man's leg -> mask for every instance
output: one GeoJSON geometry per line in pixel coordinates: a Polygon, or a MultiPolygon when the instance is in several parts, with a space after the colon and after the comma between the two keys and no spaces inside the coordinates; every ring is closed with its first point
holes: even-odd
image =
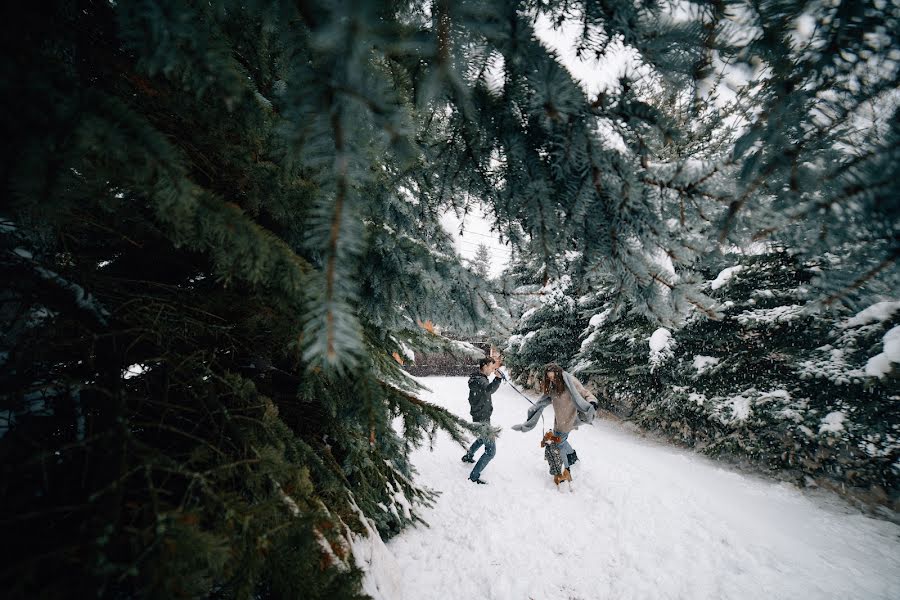
{"type": "Polygon", "coordinates": [[[470,474],[469,479],[473,481],[481,479],[479,478],[483,470],[496,454],[496,444],[494,440],[483,440],[485,450],[470,474]]]}
{"type": "Polygon", "coordinates": [[[462,462],[474,462],[474,454],[485,442],[480,438],[475,440],[466,453],[462,458],[462,462]]]}

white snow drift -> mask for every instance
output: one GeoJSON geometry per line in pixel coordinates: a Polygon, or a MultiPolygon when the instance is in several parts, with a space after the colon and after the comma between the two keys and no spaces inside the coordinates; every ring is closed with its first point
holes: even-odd
{"type": "MultiPolygon", "coordinates": [[[[606,420],[578,429],[570,438],[581,460],[574,466],[575,493],[557,493],[542,458],[540,427],[523,434],[508,428],[524,419],[528,403],[504,383],[494,397],[494,424],[503,426],[496,457],[483,474],[489,485],[477,487],[466,480],[470,466],[459,461],[464,451],[440,433],[433,449],[422,448],[413,455],[420,482],[441,492],[435,506],[422,514],[431,526],[409,529],[387,544],[397,563],[381,560],[380,590],[390,590],[391,600],[539,599],[543,600],[664,599],[900,599],[900,526],[863,516],[833,497],[804,493],[793,487],[734,472],[693,453],[646,440],[606,420]]],[[[423,396],[461,415],[468,416],[466,378],[427,378],[423,380],[435,393],[423,396]]]]}

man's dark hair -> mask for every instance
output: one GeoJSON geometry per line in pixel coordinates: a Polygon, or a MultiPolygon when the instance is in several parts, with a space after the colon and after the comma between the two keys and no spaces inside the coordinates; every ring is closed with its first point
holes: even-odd
{"type": "Polygon", "coordinates": [[[481,359],[480,359],[478,364],[479,368],[480,369],[484,367],[484,366],[495,362],[495,359],[491,357],[487,356],[481,359]]]}

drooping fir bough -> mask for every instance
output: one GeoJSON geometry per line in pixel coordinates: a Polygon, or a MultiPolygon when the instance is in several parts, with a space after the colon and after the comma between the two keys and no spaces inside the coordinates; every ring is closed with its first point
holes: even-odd
{"type": "Polygon", "coordinates": [[[580,286],[602,286],[647,317],[669,322],[690,309],[715,317],[715,305],[689,269],[719,238],[733,242],[749,235],[793,237],[800,249],[842,246],[855,258],[822,280],[829,303],[896,279],[896,123],[868,106],[895,106],[897,11],[874,2],[814,3],[505,2],[220,2],[83,0],[4,6],[2,46],[3,203],[0,209],[0,264],[5,284],[0,305],[0,481],[5,549],[0,582],[10,597],[355,597],[363,589],[349,543],[366,535],[368,518],[387,536],[419,517],[408,500],[427,502],[431,493],[416,486],[406,453],[442,427],[460,440],[463,423],[419,399],[391,353],[441,343],[415,324],[434,318],[461,330],[484,327],[499,301],[482,279],[462,266],[438,220],[443,211],[484,203],[494,215],[499,232],[529,258],[540,283],[563,276],[569,260],[580,286]],[[536,33],[537,24],[581,23],[574,45],[586,56],[629,51],[641,65],[614,88],[588,95],[536,33]],[[762,73],[724,109],[709,98],[725,62],[762,73]],[[811,17],[810,35],[794,35],[811,17]],[[858,135],[860,118],[875,125],[858,135]]]}

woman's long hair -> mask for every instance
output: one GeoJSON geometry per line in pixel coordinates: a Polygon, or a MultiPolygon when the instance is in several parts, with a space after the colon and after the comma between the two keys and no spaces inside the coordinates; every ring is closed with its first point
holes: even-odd
{"type": "Polygon", "coordinates": [[[563,377],[563,371],[561,367],[555,363],[551,363],[546,366],[541,384],[541,389],[544,394],[548,394],[557,395],[565,391],[565,383],[563,377]],[[552,371],[555,375],[554,380],[551,381],[547,374],[552,371]]]}

